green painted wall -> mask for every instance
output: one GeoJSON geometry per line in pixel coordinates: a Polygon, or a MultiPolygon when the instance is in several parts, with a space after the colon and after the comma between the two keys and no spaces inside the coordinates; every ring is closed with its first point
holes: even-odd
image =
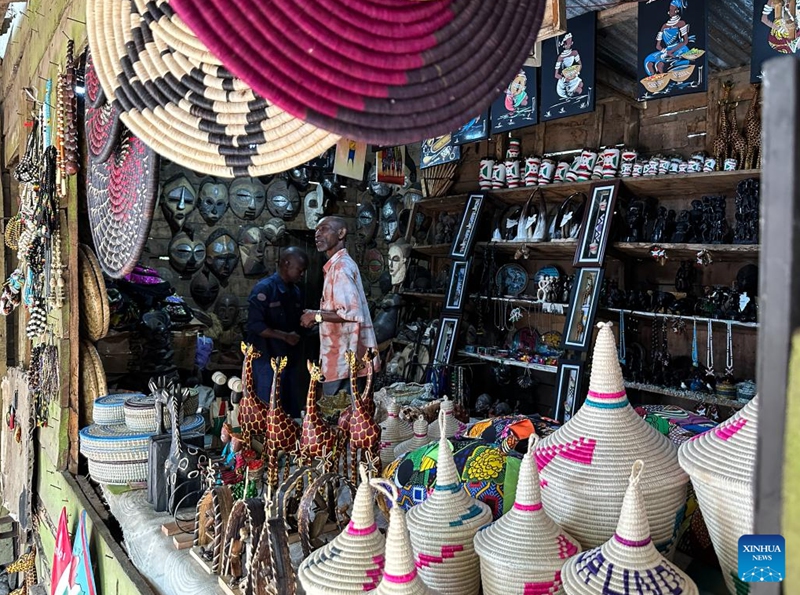
{"type": "MultiPolygon", "coordinates": [[[[792,353],[788,378],[787,410],[786,415],[783,499],[783,515],[782,519],[783,533],[786,540],[787,565],[784,592],[788,594],[800,593],[800,459],[797,455],[800,451],[800,332],[796,332],[793,339],[792,353]]],[[[762,398],[770,396],[765,394],[762,398]]]]}

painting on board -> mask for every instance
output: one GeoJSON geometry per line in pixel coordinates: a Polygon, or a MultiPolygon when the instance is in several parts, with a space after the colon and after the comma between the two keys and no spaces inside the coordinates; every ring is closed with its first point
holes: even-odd
{"type": "Polygon", "coordinates": [[[706,44],[707,38],[707,0],[655,0],[640,3],[638,7],[638,71],[639,75],[638,100],[643,101],[679,95],[706,91],[708,75],[706,44]]]}
{"type": "Polygon", "coordinates": [[[537,72],[535,68],[523,66],[502,94],[491,105],[491,133],[496,134],[537,124],[538,119],[537,108],[537,72]]]}
{"type": "Polygon", "coordinates": [[[458,145],[485,140],[489,137],[489,115],[488,110],[473,118],[452,134],[452,145],[458,145]]]}
{"type": "Polygon", "coordinates": [[[753,34],[751,64],[751,82],[756,83],[761,81],[763,64],[767,59],[781,55],[798,55],[798,48],[800,44],[800,27],[797,22],[800,17],[800,3],[795,0],[754,0],[753,19],[753,34]]]}
{"type": "Polygon", "coordinates": [[[595,54],[596,12],[590,12],[568,20],[566,33],[543,42],[542,75],[540,94],[541,121],[553,120],[593,111],[595,98],[595,54]]]}

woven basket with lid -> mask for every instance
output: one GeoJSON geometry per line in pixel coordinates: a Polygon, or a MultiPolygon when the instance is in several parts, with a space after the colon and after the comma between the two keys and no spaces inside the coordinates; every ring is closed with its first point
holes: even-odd
{"type": "MultiPolygon", "coordinates": [[[[494,523],[478,532],[474,541],[476,551],[480,558],[481,572],[484,595],[525,595],[535,588],[553,595],[561,593],[560,571],[565,561],[581,551],[580,544],[548,517],[543,508],[540,495],[540,482],[532,449],[523,457],[513,508],[494,523]]],[[[533,434],[534,445],[537,439],[533,434]]]]}
{"type": "MultiPolygon", "coordinates": [[[[454,402],[445,395],[440,405],[440,411],[444,411],[445,417],[444,432],[447,438],[451,438],[464,433],[467,427],[455,418],[454,402]]],[[[428,428],[428,437],[432,440],[439,440],[441,430],[439,424],[430,424],[428,428]]]]}
{"type": "Polygon", "coordinates": [[[125,419],[124,406],[127,399],[134,397],[143,397],[143,393],[115,393],[100,397],[94,401],[93,408],[93,415],[94,423],[101,425],[106,425],[125,424],[125,419]]]}
{"type": "Polygon", "coordinates": [[[683,469],[689,474],[716,553],[723,571],[723,577],[730,592],[735,595],[748,592],[750,586],[738,579],[738,540],[743,534],[753,534],[754,499],[752,493],[757,444],[758,414],[758,395],[735,415],[715,428],[684,443],[679,450],[679,460],[683,469]]]}
{"type": "Polygon", "coordinates": [[[429,424],[421,414],[413,424],[413,438],[400,443],[394,447],[394,454],[395,458],[399,457],[422,446],[429,444],[431,440],[428,436],[428,430],[429,424]]]}
{"type": "Polygon", "coordinates": [[[654,545],[649,526],[645,500],[640,485],[646,466],[641,460],[636,460],[633,465],[617,526],[611,538],[600,546],[575,556],[566,562],[561,573],[564,594],[569,595],[606,595],[612,593],[648,594],[661,593],[665,594],[698,595],[698,588],[692,580],[663,556],[654,545]]]}
{"type": "Polygon", "coordinates": [[[419,574],[427,585],[443,595],[477,595],[480,585],[480,566],[473,542],[474,537],[479,529],[491,522],[492,514],[487,505],[472,498],[465,492],[453,458],[450,445],[446,437],[446,412],[440,409],[439,419],[440,433],[436,485],[426,501],[409,509],[407,516],[412,546],[419,574]]]}
{"type": "Polygon", "coordinates": [[[381,462],[384,467],[390,463],[395,459],[395,447],[402,442],[413,438],[413,427],[405,421],[399,418],[399,406],[395,400],[391,400],[387,406],[387,419],[381,425],[382,430],[381,435],[380,450],[381,462]]]}
{"type": "Polygon", "coordinates": [[[613,536],[627,486],[626,478],[633,462],[641,458],[647,467],[639,483],[644,499],[655,546],[669,554],[674,551],[676,529],[684,511],[688,478],[678,464],[677,450],[670,440],[649,426],[632,408],[626,396],[611,323],[599,323],[587,400],[577,413],[559,429],[539,442],[534,452],[542,481],[542,499],[546,513],[586,548],[596,547],[613,536]]]}

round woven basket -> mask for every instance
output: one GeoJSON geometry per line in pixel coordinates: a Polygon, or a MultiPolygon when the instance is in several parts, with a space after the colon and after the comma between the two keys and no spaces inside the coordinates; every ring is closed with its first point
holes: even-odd
{"type": "MultiPolygon", "coordinates": [[[[444,430],[446,438],[452,438],[465,432],[466,426],[457,420],[454,415],[454,402],[445,396],[441,402],[439,411],[443,411],[445,415],[445,421],[444,430]]],[[[438,424],[430,424],[428,428],[428,437],[432,440],[439,440],[441,430],[438,424]]]]}
{"type": "Polygon", "coordinates": [[[683,515],[686,499],[688,477],[678,464],[677,450],[670,440],[649,426],[630,406],[625,392],[611,323],[600,323],[594,350],[588,395],[584,404],[572,418],[555,432],[538,443],[535,454],[542,482],[542,499],[547,514],[587,549],[600,545],[613,535],[627,485],[625,479],[634,461],[642,459],[647,467],[640,481],[655,546],[669,555],[674,551],[676,530],[683,515]]]}
{"type": "Polygon", "coordinates": [[[413,438],[400,443],[394,447],[394,452],[395,458],[399,457],[406,453],[428,444],[432,441],[428,438],[428,432],[429,424],[421,414],[413,424],[413,438]]]}
{"type": "MultiPolygon", "coordinates": [[[[534,586],[541,587],[540,591],[555,595],[562,592],[561,588],[560,571],[565,561],[582,550],[579,543],[551,520],[544,511],[540,495],[539,478],[532,449],[523,457],[513,508],[491,525],[479,531],[474,540],[475,549],[480,558],[481,575],[484,595],[526,595],[534,586]]],[[[537,438],[533,434],[534,446],[537,438]]]]}
{"type": "Polygon", "coordinates": [[[148,460],[134,461],[127,461],[105,462],[88,459],[88,466],[89,474],[97,483],[112,485],[126,485],[130,483],[137,483],[146,482],[148,477],[148,460]]]}
{"type": "Polygon", "coordinates": [[[95,400],[93,406],[93,419],[95,424],[102,425],[106,425],[125,424],[125,419],[124,406],[127,399],[135,397],[143,397],[143,393],[117,393],[103,396],[95,400]]]}
{"type": "Polygon", "coordinates": [[[600,546],[573,557],[564,564],[561,574],[564,593],[568,595],[606,595],[610,593],[679,593],[683,595],[697,595],[699,591],[694,582],[660,553],[653,544],[645,501],[640,486],[646,464],[637,459],[633,465],[617,526],[611,538],[600,546]]]}
{"type": "MultiPolygon", "coordinates": [[[[155,399],[152,395],[137,394],[126,400],[124,404],[124,422],[130,430],[152,433],[157,432],[157,417],[155,399]]],[[[179,423],[183,423],[187,416],[193,415],[197,411],[199,404],[199,393],[195,390],[190,390],[189,396],[183,404],[178,417],[179,423]]],[[[171,422],[171,414],[168,408],[164,406],[164,422],[168,427],[171,422]]]]}
{"type": "Polygon", "coordinates": [[[300,564],[298,571],[298,577],[306,595],[358,595],[375,590],[383,574],[385,541],[375,522],[373,491],[363,465],[360,470],[361,482],[354,498],[351,519],[346,529],[325,546],[315,551],[300,564]]]}
{"type": "Polygon", "coordinates": [[[719,559],[724,579],[729,590],[734,595],[747,592],[749,586],[738,578],[738,540],[743,535],[753,533],[754,502],[752,493],[757,444],[758,414],[758,395],[735,415],[718,426],[684,443],[679,450],[679,461],[684,470],[689,474],[716,553],[719,559]]]}
{"type": "Polygon", "coordinates": [[[399,406],[396,401],[392,400],[387,407],[387,420],[381,424],[382,431],[381,436],[380,449],[381,462],[384,467],[395,459],[395,447],[402,442],[413,438],[413,429],[411,425],[399,418],[399,406]]]}
{"type": "Polygon", "coordinates": [[[487,505],[472,498],[465,492],[453,459],[450,445],[446,437],[446,412],[441,408],[439,415],[440,433],[436,485],[426,501],[410,509],[407,517],[415,563],[423,580],[428,586],[444,595],[477,595],[480,587],[480,564],[472,542],[478,530],[492,521],[492,513],[487,505]]]}
{"type": "Polygon", "coordinates": [[[84,416],[82,421],[87,425],[93,423],[94,401],[107,393],[107,388],[105,372],[100,358],[94,345],[83,338],[80,342],[80,371],[81,383],[80,387],[81,397],[81,409],[84,416]]]}
{"type": "Polygon", "coordinates": [[[107,335],[110,323],[110,308],[105,283],[100,265],[92,250],[84,244],[79,244],[79,274],[81,282],[81,312],[80,321],[85,334],[92,342],[96,342],[107,335]]]}

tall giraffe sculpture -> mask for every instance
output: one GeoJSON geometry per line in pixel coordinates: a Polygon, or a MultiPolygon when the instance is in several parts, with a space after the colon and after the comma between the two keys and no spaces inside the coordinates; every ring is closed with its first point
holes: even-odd
{"type": "Polygon", "coordinates": [[[335,469],[335,458],[338,454],[337,449],[337,432],[325,422],[319,412],[317,404],[319,383],[325,381],[318,365],[308,360],[307,365],[310,376],[310,381],[306,403],[306,410],[301,429],[300,456],[301,465],[311,467],[315,458],[325,458],[327,454],[332,453],[333,457],[326,457],[324,464],[324,469],[327,474],[335,469]]]}
{"type": "Polygon", "coordinates": [[[252,365],[254,360],[260,357],[260,353],[253,346],[242,342],[241,349],[244,355],[243,376],[244,393],[242,399],[238,405],[238,419],[244,442],[250,448],[252,435],[264,436],[267,431],[269,408],[256,395],[254,387],[253,370],[252,365]]]}
{"type": "Polygon", "coordinates": [[[748,169],[761,168],[761,125],[759,95],[759,85],[753,85],[754,92],[752,100],[746,116],[745,125],[745,135],[747,142],[747,149],[745,159],[744,168],[748,169]]]}
{"type": "MultiPolygon", "coordinates": [[[[294,419],[283,409],[280,398],[281,384],[281,376],[287,364],[287,357],[272,358],[270,362],[273,370],[273,381],[271,390],[269,408],[267,412],[267,418],[266,437],[264,453],[268,459],[267,467],[268,473],[268,484],[273,490],[277,489],[279,481],[279,455],[282,451],[288,456],[297,454],[301,431],[300,427],[294,419]]],[[[287,462],[287,477],[289,467],[287,462]]]]}
{"type": "Polygon", "coordinates": [[[741,132],[738,125],[736,115],[736,103],[730,106],[730,117],[729,115],[731,129],[730,140],[730,156],[736,158],[738,167],[743,168],[747,152],[747,142],[741,132]]]}
{"type": "Polygon", "coordinates": [[[359,478],[358,470],[359,464],[362,461],[373,467],[376,477],[380,472],[380,427],[369,413],[366,403],[358,393],[357,382],[359,367],[357,358],[354,352],[346,351],[346,360],[350,370],[351,394],[351,404],[353,412],[349,424],[349,461],[352,481],[356,484],[359,478]]]}
{"type": "Polygon", "coordinates": [[[11,593],[11,595],[26,595],[30,592],[30,588],[38,584],[38,579],[35,562],[36,550],[34,547],[31,551],[21,556],[15,561],[5,567],[6,572],[10,574],[19,573],[23,573],[23,578],[22,585],[11,593]]]}
{"type": "Polygon", "coordinates": [[[730,94],[733,84],[729,82],[722,83],[723,89],[723,97],[719,104],[719,128],[715,139],[712,146],[712,152],[716,162],[716,170],[722,170],[724,166],[724,162],[730,153],[731,129],[728,114],[727,106],[730,94]]]}
{"type": "MultiPolygon", "coordinates": [[[[361,362],[356,361],[357,367],[357,371],[360,371],[365,365],[368,366],[365,387],[361,398],[365,403],[368,412],[374,416],[376,408],[372,395],[374,368],[374,352],[367,350],[363,357],[361,362]]],[[[338,420],[337,424],[340,429],[345,432],[349,432],[349,424],[353,410],[351,405],[342,411],[338,420]]]]}

